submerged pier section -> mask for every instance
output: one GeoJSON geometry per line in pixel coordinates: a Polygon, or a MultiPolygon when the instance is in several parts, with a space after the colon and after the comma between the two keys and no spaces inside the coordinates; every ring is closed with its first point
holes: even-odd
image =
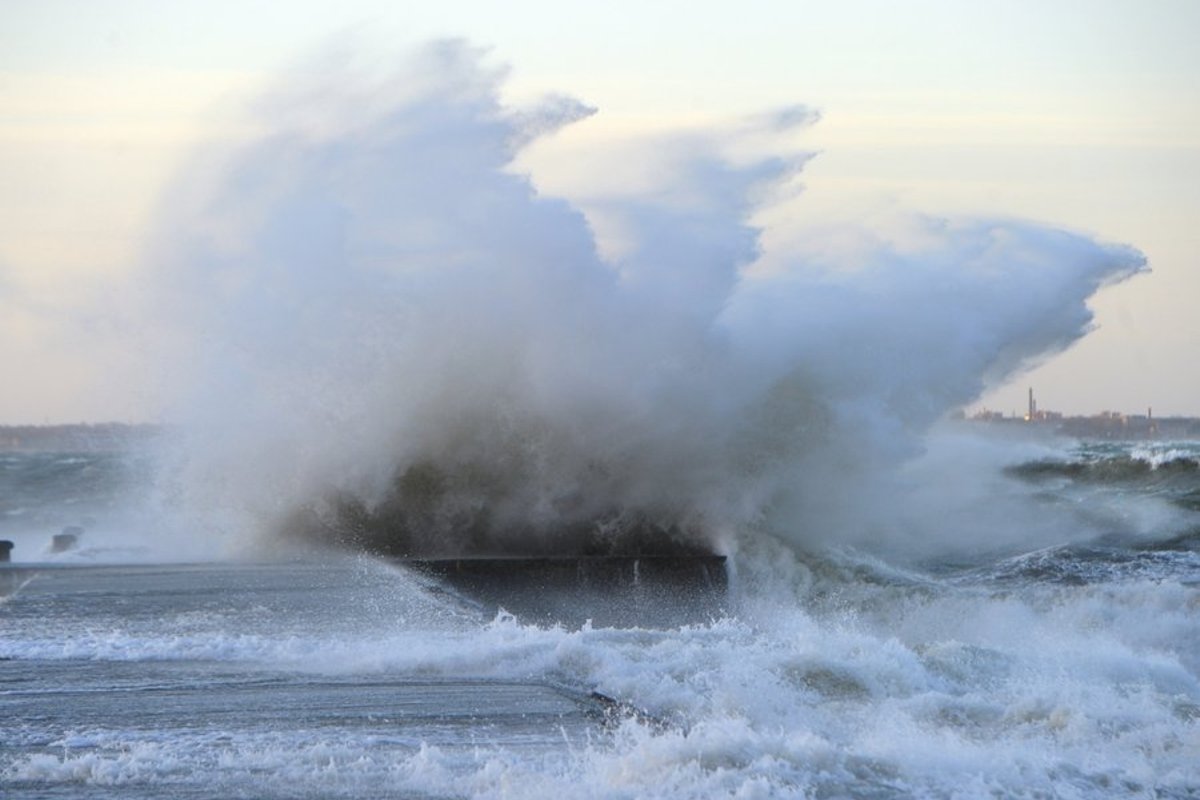
{"type": "Polygon", "coordinates": [[[525,622],[556,623],[575,627],[589,621],[596,626],[664,628],[709,622],[726,614],[728,582],[724,555],[606,556],[566,556],[437,558],[433,559],[404,558],[397,561],[434,581],[436,585],[479,607],[484,614],[494,614],[503,608],[525,622]]]}

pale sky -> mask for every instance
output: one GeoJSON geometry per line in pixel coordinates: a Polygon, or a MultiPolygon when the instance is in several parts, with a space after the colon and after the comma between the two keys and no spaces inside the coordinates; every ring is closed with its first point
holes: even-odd
{"type": "Polygon", "coordinates": [[[496,59],[513,67],[509,92],[515,100],[557,90],[598,107],[599,115],[530,153],[523,163],[542,190],[572,195],[571,148],[583,140],[640,130],[703,125],[798,102],[821,109],[822,121],[803,135],[818,155],[807,167],[797,215],[900,208],[934,214],[1002,214],[1038,220],[1141,248],[1153,272],[1102,292],[1094,301],[1097,329],[1073,349],[979,403],[1006,412],[1024,408],[1026,386],[1035,386],[1041,406],[1077,414],[1105,410],[1200,415],[1200,313],[1200,46],[1200,3],[1193,0],[1032,0],[888,2],[466,2],[203,2],[0,0],[0,419],[0,424],[155,419],[159,409],[128,330],[98,309],[97,296],[118,302],[160,192],[176,166],[199,142],[237,134],[234,109],[284,68],[333,36],[360,36],[383,50],[450,34],[492,47],[496,59]]]}

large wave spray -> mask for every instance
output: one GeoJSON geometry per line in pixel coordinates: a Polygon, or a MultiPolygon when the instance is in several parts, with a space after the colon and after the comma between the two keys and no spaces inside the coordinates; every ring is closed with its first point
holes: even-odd
{"type": "MultiPolygon", "coordinates": [[[[287,531],[395,552],[575,552],[613,548],[736,547],[737,532],[752,526],[792,538],[807,530],[858,526],[845,489],[912,456],[929,425],[1029,363],[1065,347],[1089,329],[1086,299],[1100,286],[1141,269],[1141,254],[1066,232],[1013,220],[927,221],[905,246],[865,237],[852,265],[820,254],[773,252],[771,270],[755,270],[761,233],[749,219],[809,158],[793,149],[733,150],[721,133],[681,139],[631,185],[589,204],[590,217],[564,199],[544,196],[511,165],[526,144],[592,112],[572,99],[552,98],[532,109],[510,109],[498,99],[505,76],[465,43],[443,42],[425,47],[383,79],[330,63],[295,77],[262,100],[260,140],[197,160],[166,202],[153,253],[157,305],[173,330],[171,373],[186,377],[177,414],[184,439],[176,477],[185,501],[237,514],[236,530],[287,531]],[[597,245],[596,222],[620,242],[597,245]]],[[[815,121],[815,115],[799,107],[746,122],[729,136],[746,142],[815,121]]]]}

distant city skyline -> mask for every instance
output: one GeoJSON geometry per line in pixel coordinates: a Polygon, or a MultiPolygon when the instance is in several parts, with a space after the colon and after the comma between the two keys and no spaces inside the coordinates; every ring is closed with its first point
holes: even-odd
{"type": "Polygon", "coordinates": [[[871,0],[834,4],[676,2],[583,4],[457,0],[411,8],[371,1],[273,3],[13,0],[0,9],[0,317],[0,424],[164,421],[163,379],[144,352],[159,332],[135,329],[123,312],[142,301],[136,275],[160,205],[178,171],[204,143],[248,134],[239,110],[282,70],[333,39],[385,55],[436,36],[461,36],[490,48],[493,63],[512,67],[506,97],[516,103],[554,91],[575,96],[599,112],[524,153],[514,168],[528,172],[541,192],[577,201],[584,210],[596,176],[584,154],[648,131],[729,126],[750,115],[799,103],[820,110],[822,121],[798,135],[796,146],[817,153],[800,176],[804,191],[763,212],[765,258],[800,229],[835,229],[845,222],[886,227],[893,215],[1016,217],[1041,221],[1141,249],[1152,270],[1094,296],[1095,330],[1077,344],[970,405],[1019,412],[1031,384],[1046,407],[1081,415],[1104,411],[1200,416],[1200,371],[1193,368],[1200,339],[1200,233],[1200,51],[1192,40],[1200,25],[1200,4],[1183,0],[1085,2],[1016,0],[989,6],[939,0],[902,4],[871,0]]]}
{"type": "Polygon", "coordinates": [[[1167,415],[1155,414],[1151,405],[1138,409],[1122,409],[1101,404],[1090,410],[1080,411],[1074,409],[1067,411],[1042,402],[1034,387],[1026,387],[1027,394],[1025,404],[1004,409],[979,403],[970,404],[964,411],[967,415],[986,413],[1000,414],[1008,418],[1036,419],[1040,415],[1073,416],[1087,417],[1114,414],[1129,416],[1193,416],[1181,414],[1167,415]]]}

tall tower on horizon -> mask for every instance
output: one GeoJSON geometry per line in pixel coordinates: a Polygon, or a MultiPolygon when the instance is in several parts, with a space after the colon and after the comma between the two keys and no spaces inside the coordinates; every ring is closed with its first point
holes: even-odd
{"type": "Polygon", "coordinates": [[[1032,387],[1028,388],[1028,410],[1026,418],[1029,421],[1034,421],[1036,418],[1036,403],[1032,387]]]}

